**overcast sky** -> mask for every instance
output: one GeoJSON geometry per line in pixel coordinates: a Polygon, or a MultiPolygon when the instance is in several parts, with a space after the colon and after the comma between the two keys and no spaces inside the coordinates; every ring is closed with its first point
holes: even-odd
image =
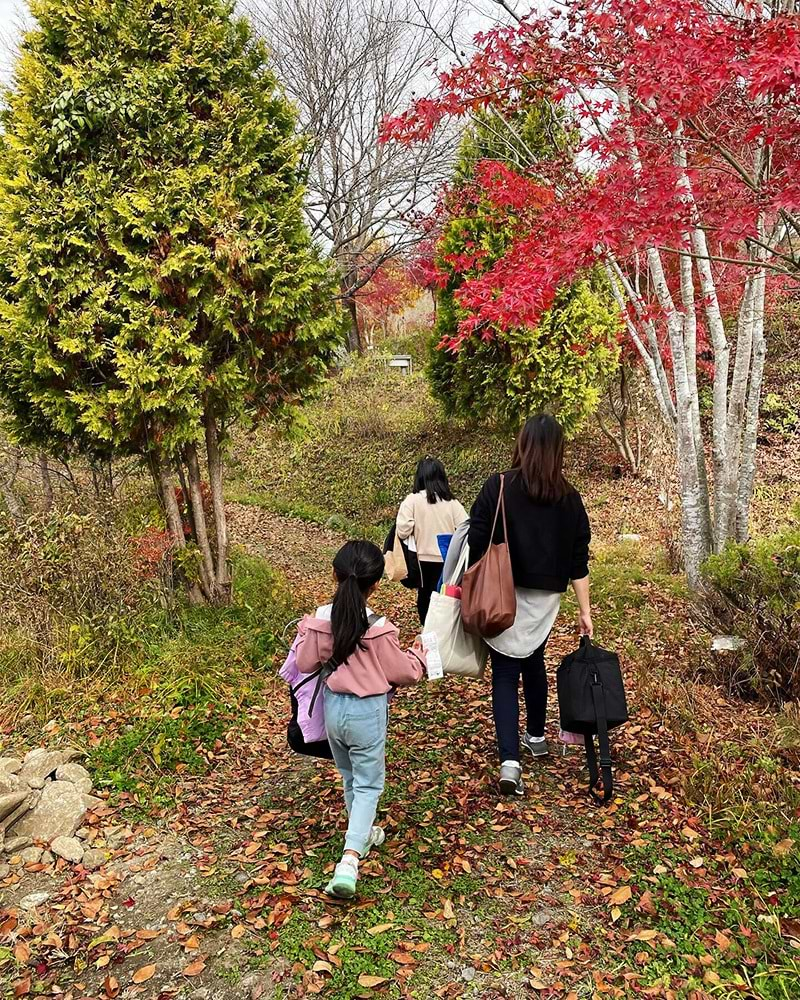
{"type": "MultiPolygon", "coordinates": [[[[0,87],[10,82],[16,44],[26,20],[30,17],[25,0],[0,0],[0,87]]],[[[462,27],[466,38],[470,37],[477,31],[484,30],[493,23],[501,12],[491,0],[468,0],[462,27]]]]}
{"type": "Polygon", "coordinates": [[[13,62],[14,49],[27,13],[27,6],[20,0],[0,0],[0,82],[5,85],[9,80],[13,62]]]}

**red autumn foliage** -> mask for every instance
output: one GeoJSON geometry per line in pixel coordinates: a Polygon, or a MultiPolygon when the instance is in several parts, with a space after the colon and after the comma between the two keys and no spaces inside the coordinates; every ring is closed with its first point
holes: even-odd
{"type": "MultiPolygon", "coordinates": [[[[534,326],[560,286],[586,268],[613,257],[631,275],[647,248],[658,247],[675,257],[667,278],[674,293],[679,281],[678,261],[699,214],[706,234],[721,310],[737,310],[746,274],[761,243],[769,267],[791,269],[778,231],[787,212],[800,207],[800,18],[765,14],[760,5],[747,6],[744,16],[725,16],[694,0],[573,0],[567,6],[479,36],[474,58],[440,75],[438,91],[385,124],[384,138],[406,143],[425,139],[441,122],[490,108],[507,118],[540,97],[566,103],[582,126],[579,155],[561,159],[548,187],[527,173],[484,164],[480,179],[483,192],[516,212],[526,212],[526,232],[492,268],[475,275],[476,254],[458,266],[472,273],[459,290],[459,300],[469,313],[460,330],[463,338],[488,327],[534,326]]],[[[698,287],[699,336],[703,337],[703,293],[698,287]]],[[[646,288],[641,297],[654,304],[655,299],[646,288]]]]}

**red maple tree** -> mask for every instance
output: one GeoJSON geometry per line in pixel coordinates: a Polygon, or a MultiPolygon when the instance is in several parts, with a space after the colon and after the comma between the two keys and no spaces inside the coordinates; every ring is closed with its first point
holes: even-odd
{"type": "Polygon", "coordinates": [[[681,484],[684,554],[691,583],[698,583],[703,557],[733,537],[746,538],[754,475],[758,417],[766,344],[764,317],[766,297],[781,281],[800,278],[800,18],[751,2],[728,8],[692,0],[569,0],[563,7],[478,36],[474,58],[441,74],[436,92],[385,124],[385,138],[401,142],[425,141],[443,121],[489,111],[508,120],[534,99],[562,102],[579,123],[579,148],[542,178],[534,162],[517,172],[484,171],[483,187],[501,202],[531,206],[527,228],[501,260],[462,283],[458,299],[467,312],[459,336],[524,324],[534,325],[561,285],[589,266],[603,265],[611,280],[631,338],[645,366],[666,424],[672,429],[681,484]],[[709,442],[699,415],[698,344],[713,382],[713,409],[709,442]],[[706,463],[706,443],[711,454],[712,487],[706,463]]]}

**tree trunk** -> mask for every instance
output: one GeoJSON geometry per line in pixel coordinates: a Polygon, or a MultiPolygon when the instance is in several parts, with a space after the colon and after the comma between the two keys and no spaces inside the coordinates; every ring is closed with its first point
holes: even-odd
{"type": "Polygon", "coordinates": [[[358,324],[357,304],[355,297],[351,296],[344,300],[346,310],[348,315],[347,320],[347,345],[349,353],[363,353],[363,348],[359,331],[358,324]]]}
{"type": "Polygon", "coordinates": [[[209,478],[213,505],[216,536],[216,580],[217,592],[216,599],[221,603],[229,603],[231,595],[231,581],[228,563],[228,551],[229,545],[223,489],[223,478],[219,439],[219,431],[211,404],[207,401],[205,416],[205,429],[209,478]]]}
{"type": "Polygon", "coordinates": [[[363,346],[359,330],[357,301],[356,294],[353,290],[357,285],[358,275],[356,271],[351,270],[341,280],[342,301],[347,313],[347,344],[349,353],[363,353],[363,346]]]}
{"type": "Polygon", "coordinates": [[[13,450],[13,469],[3,468],[0,477],[0,491],[8,513],[12,520],[19,523],[23,520],[22,509],[13,487],[20,466],[20,451],[16,446],[13,450]]]}
{"type": "Polygon", "coordinates": [[[196,445],[192,444],[185,448],[189,491],[194,514],[195,527],[197,534],[196,542],[201,556],[200,569],[201,585],[208,600],[214,604],[217,598],[216,576],[213,557],[208,534],[202,495],[201,474],[196,445]]]}
{"type": "Polygon", "coordinates": [[[181,488],[183,498],[186,508],[189,527],[192,539],[197,543],[197,535],[193,505],[182,462],[178,459],[175,459],[175,466],[181,488]]]}
{"type": "Polygon", "coordinates": [[[641,462],[641,438],[637,422],[636,430],[637,446],[635,451],[631,443],[629,432],[629,419],[632,408],[632,398],[630,390],[627,366],[622,364],[619,370],[620,374],[619,385],[619,406],[614,399],[612,389],[608,393],[609,406],[619,430],[613,430],[606,426],[602,416],[598,413],[596,418],[599,426],[605,437],[612,442],[633,475],[638,475],[641,462]]]}
{"type": "Polygon", "coordinates": [[[753,328],[753,357],[747,403],[744,419],[740,473],[736,501],[735,536],[738,542],[748,541],[749,536],[749,518],[755,478],[757,442],[761,394],[767,347],[764,328],[765,271],[761,269],[756,275],[753,328]]]}
{"type": "MultiPolygon", "coordinates": [[[[157,452],[149,456],[148,461],[155,484],[157,493],[163,506],[167,530],[174,550],[180,551],[186,548],[186,542],[181,514],[175,494],[174,484],[172,479],[171,464],[164,456],[157,452]]],[[[187,592],[190,603],[199,605],[204,603],[204,595],[196,582],[190,581],[187,592]]]]}
{"type": "Polygon", "coordinates": [[[38,457],[43,496],[43,511],[48,514],[52,508],[54,496],[53,491],[52,481],[50,473],[47,454],[43,451],[40,451],[38,457]]]}
{"type": "Polygon", "coordinates": [[[152,458],[151,468],[155,479],[158,493],[164,509],[167,530],[174,547],[182,549],[186,545],[180,510],[176,499],[168,461],[159,453],[155,453],[152,458]]]}

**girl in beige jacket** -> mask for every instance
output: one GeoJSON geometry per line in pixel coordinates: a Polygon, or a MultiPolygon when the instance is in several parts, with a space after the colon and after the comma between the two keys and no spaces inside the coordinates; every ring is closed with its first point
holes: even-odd
{"type": "Polygon", "coordinates": [[[458,526],[467,519],[467,513],[461,503],[452,496],[446,472],[441,462],[434,458],[425,458],[418,463],[413,491],[403,500],[398,511],[396,529],[399,538],[408,542],[410,548],[416,552],[420,568],[420,584],[418,590],[417,604],[421,625],[425,622],[432,593],[436,588],[442,570],[443,560],[438,541],[438,535],[452,535],[458,526]]]}

